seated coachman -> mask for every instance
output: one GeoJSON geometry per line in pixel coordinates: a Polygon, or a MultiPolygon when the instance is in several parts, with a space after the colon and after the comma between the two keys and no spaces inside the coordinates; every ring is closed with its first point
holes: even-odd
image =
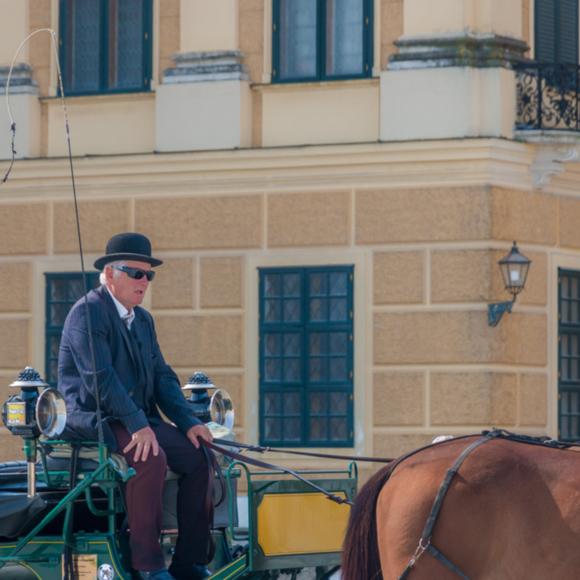
{"type": "Polygon", "coordinates": [[[96,440],[100,431],[111,450],[123,455],[136,474],[126,485],[126,493],[132,565],[141,577],[158,580],[206,578],[209,574],[206,565],[210,556],[211,501],[209,452],[199,440],[211,441],[212,435],[205,425],[196,417],[182,394],[177,376],[164,359],[157,340],[153,318],[141,305],[161,261],[152,256],[150,239],[139,233],[122,233],[112,237],[107,244],[105,255],[95,261],[95,268],[101,271],[101,287],[91,291],[74,305],[65,321],[58,360],[58,388],[66,399],[67,423],[63,437],[73,440],[96,440]],[[171,566],[167,571],[159,541],[162,519],[162,495],[167,466],[180,476],[177,504],[179,533],[171,566]],[[171,425],[162,418],[162,414],[170,420],[171,425]]]}

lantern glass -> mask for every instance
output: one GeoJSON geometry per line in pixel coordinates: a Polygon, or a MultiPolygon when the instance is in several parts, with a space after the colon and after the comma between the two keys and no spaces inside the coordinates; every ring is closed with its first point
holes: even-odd
{"type": "Polygon", "coordinates": [[[516,242],[514,242],[509,254],[502,258],[499,262],[506,290],[511,293],[514,297],[522,291],[525,285],[531,261],[519,252],[516,242]]]}

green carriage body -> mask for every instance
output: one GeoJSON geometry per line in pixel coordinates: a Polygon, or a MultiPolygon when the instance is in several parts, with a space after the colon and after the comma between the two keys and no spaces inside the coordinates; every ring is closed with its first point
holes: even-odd
{"type": "MultiPolygon", "coordinates": [[[[126,535],[120,533],[124,512],[121,484],[132,476],[132,471],[109,454],[104,446],[89,446],[94,460],[87,465],[82,459],[73,482],[67,469],[54,469],[43,448],[58,449],[60,453],[70,453],[71,446],[63,441],[40,445],[41,462],[37,464],[38,496],[46,505],[32,514],[21,513],[21,532],[10,538],[5,534],[0,538],[0,579],[27,580],[31,579],[56,580],[64,577],[65,562],[74,568],[76,579],[131,579],[126,535]]],[[[303,482],[288,479],[282,471],[250,471],[243,463],[229,462],[224,467],[226,498],[221,519],[212,530],[216,551],[210,566],[214,580],[230,580],[241,577],[269,578],[284,570],[316,567],[320,573],[337,567],[340,562],[341,534],[335,531],[345,529],[349,507],[335,504],[303,482]],[[237,525],[237,486],[242,481],[247,488],[248,508],[248,525],[243,528],[237,525]],[[311,546],[307,539],[317,521],[321,524],[311,546]]],[[[22,464],[13,464],[19,467],[0,469],[0,502],[4,498],[4,513],[0,504],[0,531],[4,516],[19,517],[17,511],[31,502],[26,501],[26,473],[22,464]]],[[[301,472],[323,488],[351,500],[356,492],[356,468],[352,465],[344,470],[301,472]]],[[[175,527],[170,525],[163,533],[161,540],[169,560],[176,535],[175,527]]]]}

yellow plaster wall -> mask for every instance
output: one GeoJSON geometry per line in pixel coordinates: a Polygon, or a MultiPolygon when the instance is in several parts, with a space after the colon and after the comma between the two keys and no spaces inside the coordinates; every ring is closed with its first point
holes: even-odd
{"type": "Polygon", "coordinates": [[[347,81],[338,85],[334,83],[265,86],[262,91],[262,146],[267,147],[272,146],[326,143],[374,142],[378,140],[379,118],[379,97],[378,80],[367,80],[363,81],[347,81]]]}
{"type": "MultiPolygon", "coordinates": [[[[78,156],[94,154],[115,154],[151,152],[155,149],[155,93],[130,93],[121,95],[102,95],[91,97],[70,97],[67,103],[73,155],[78,156]]],[[[63,113],[60,100],[56,98],[43,101],[47,110],[47,157],[59,157],[67,154],[67,147],[65,139],[63,113]]]]}

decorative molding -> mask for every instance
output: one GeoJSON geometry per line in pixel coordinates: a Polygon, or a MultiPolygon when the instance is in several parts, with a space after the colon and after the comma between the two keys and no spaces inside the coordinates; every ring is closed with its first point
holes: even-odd
{"type": "Polygon", "coordinates": [[[169,84],[221,81],[238,80],[248,80],[249,76],[242,62],[243,54],[237,51],[193,52],[174,54],[175,67],[164,70],[162,84],[169,84]]]}
{"type": "Polygon", "coordinates": [[[535,188],[542,189],[548,185],[553,176],[563,173],[565,169],[564,164],[577,161],[580,157],[577,145],[563,144],[558,145],[548,144],[539,144],[537,151],[536,156],[530,167],[530,172],[532,176],[532,181],[535,188]]]}
{"type": "MultiPolygon", "coordinates": [[[[25,63],[19,63],[14,66],[10,80],[10,94],[38,94],[38,87],[36,82],[32,76],[32,70],[31,66],[25,63]]],[[[0,67],[0,89],[4,94],[8,79],[10,69],[7,65],[0,67]]]]}
{"type": "Polygon", "coordinates": [[[479,68],[499,67],[510,68],[513,63],[522,61],[529,46],[523,41],[518,39],[491,34],[476,34],[469,32],[436,37],[402,37],[394,43],[400,51],[390,57],[387,69],[392,70],[431,68],[440,67],[456,67],[465,66],[479,68]]]}

